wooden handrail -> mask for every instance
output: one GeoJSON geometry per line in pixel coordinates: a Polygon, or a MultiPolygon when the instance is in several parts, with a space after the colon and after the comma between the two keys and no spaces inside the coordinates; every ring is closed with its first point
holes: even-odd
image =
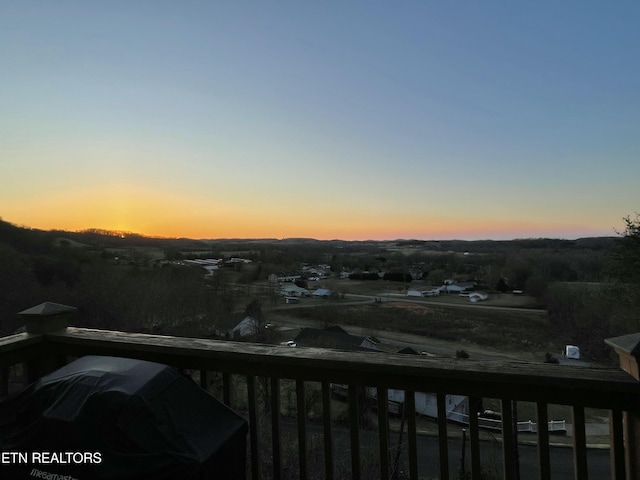
{"type": "Polygon", "coordinates": [[[617,368],[589,367],[574,367],[507,361],[472,361],[461,359],[435,359],[426,357],[364,352],[347,352],[315,348],[296,348],[259,344],[130,333],[69,327],[68,330],[45,335],[51,349],[72,356],[80,356],[90,354],[124,356],[156,361],[184,368],[201,369],[239,374],[271,377],[276,371],[280,378],[362,385],[389,385],[399,389],[495,398],[507,398],[523,401],[554,403],[586,407],[629,410],[636,408],[640,394],[640,384],[631,376],[617,368]]]}

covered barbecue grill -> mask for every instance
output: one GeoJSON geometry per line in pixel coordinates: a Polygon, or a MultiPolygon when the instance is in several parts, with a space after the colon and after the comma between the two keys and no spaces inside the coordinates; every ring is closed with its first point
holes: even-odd
{"type": "Polygon", "coordinates": [[[196,480],[245,478],[247,422],[197,386],[192,380],[173,368],[157,363],[116,357],[86,356],[75,361],[35,382],[16,396],[0,402],[0,451],[16,452],[12,461],[0,463],[0,478],[39,478],[110,479],[196,480]]]}

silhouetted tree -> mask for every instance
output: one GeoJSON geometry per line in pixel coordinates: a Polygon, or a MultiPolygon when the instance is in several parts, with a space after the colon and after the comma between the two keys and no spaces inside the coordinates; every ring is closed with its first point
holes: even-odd
{"type": "Polygon", "coordinates": [[[504,278],[500,278],[496,286],[496,290],[502,293],[505,293],[509,288],[504,278]]]}
{"type": "Polygon", "coordinates": [[[640,283],[640,214],[636,213],[635,220],[628,216],[624,218],[625,225],[625,229],[620,235],[612,255],[615,261],[615,266],[614,271],[621,280],[634,283],[640,283]]]}
{"type": "Polygon", "coordinates": [[[396,272],[387,272],[386,274],[385,272],[383,279],[386,281],[392,281],[410,283],[413,279],[410,273],[396,272]]]}

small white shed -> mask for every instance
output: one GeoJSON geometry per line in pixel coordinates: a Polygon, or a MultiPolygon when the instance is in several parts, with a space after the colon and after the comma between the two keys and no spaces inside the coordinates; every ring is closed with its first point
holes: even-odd
{"type": "Polygon", "coordinates": [[[578,346],[570,345],[566,345],[563,354],[565,358],[572,359],[580,359],[580,350],[578,346]]]}

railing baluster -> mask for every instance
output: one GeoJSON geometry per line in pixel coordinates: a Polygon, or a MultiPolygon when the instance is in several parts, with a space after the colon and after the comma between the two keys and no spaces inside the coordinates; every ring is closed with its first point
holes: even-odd
{"type": "Polygon", "coordinates": [[[632,479],[636,479],[640,478],[640,414],[637,403],[632,409],[623,413],[624,436],[625,442],[625,467],[628,478],[632,479]]]}
{"type": "Polygon", "coordinates": [[[469,425],[470,433],[469,437],[470,441],[471,465],[472,473],[472,480],[481,480],[481,470],[480,449],[479,436],[478,413],[478,408],[480,404],[480,399],[476,397],[469,397],[469,425]]]}
{"type": "Polygon", "coordinates": [[[626,476],[625,459],[625,452],[623,426],[623,415],[622,411],[618,409],[615,409],[610,412],[610,444],[611,458],[612,480],[625,480],[626,476]]]}
{"type": "Polygon", "coordinates": [[[0,370],[0,398],[8,396],[9,388],[9,371],[10,373],[9,367],[2,367],[0,370]]]}
{"type": "Polygon", "coordinates": [[[307,478],[307,447],[306,424],[306,412],[305,389],[304,380],[296,380],[297,419],[299,456],[299,478],[303,480],[307,478]]]}
{"type": "Polygon", "coordinates": [[[588,478],[587,463],[586,433],[585,428],[585,416],[584,407],[574,405],[572,409],[573,432],[574,444],[574,472],[576,480],[585,480],[588,478]]]}
{"type": "MultiPolygon", "coordinates": [[[[377,387],[377,406],[378,426],[379,444],[380,466],[380,478],[383,479],[389,478],[389,443],[388,392],[386,388],[382,387],[377,387]]],[[[401,448],[399,444],[397,448],[401,448]]]]}
{"type": "Polygon", "coordinates": [[[261,477],[260,466],[259,443],[259,430],[256,400],[255,389],[255,376],[246,376],[247,384],[248,403],[249,415],[250,445],[251,452],[252,470],[252,479],[259,480],[261,477]]]}
{"type": "Polygon", "coordinates": [[[208,372],[205,370],[200,370],[200,386],[203,390],[207,391],[208,389],[208,372]]]}
{"type": "Polygon", "coordinates": [[[516,451],[514,443],[516,437],[515,437],[513,429],[513,420],[514,422],[511,400],[502,398],[501,401],[501,415],[502,417],[501,424],[503,443],[503,470],[505,479],[516,479],[515,459],[516,451]]]}
{"type": "Polygon", "coordinates": [[[281,407],[280,380],[276,377],[271,377],[271,391],[270,395],[271,399],[271,415],[272,437],[272,452],[273,474],[273,478],[281,478],[281,444],[280,411],[281,407]]]}
{"type": "Polygon", "coordinates": [[[232,379],[231,374],[225,372],[222,374],[223,382],[223,402],[226,406],[231,407],[231,395],[232,379]]]}
{"type": "Polygon", "coordinates": [[[448,443],[447,418],[446,405],[446,394],[442,393],[437,393],[437,405],[438,419],[437,417],[438,429],[439,454],[440,480],[449,480],[449,466],[448,443]]]}
{"type": "Polygon", "coordinates": [[[360,480],[360,453],[359,430],[360,424],[358,400],[358,388],[367,388],[365,387],[358,387],[353,384],[349,384],[348,389],[348,403],[350,430],[351,456],[352,470],[352,480],[360,480]]]}
{"type": "Polygon", "coordinates": [[[327,382],[322,382],[322,389],[323,415],[324,437],[324,447],[325,469],[325,480],[332,480],[334,468],[333,459],[333,443],[332,428],[331,405],[331,393],[330,384],[327,382]]]}
{"type": "Polygon", "coordinates": [[[538,457],[539,479],[542,480],[551,480],[549,433],[549,425],[547,404],[543,402],[538,402],[536,406],[537,408],[537,421],[538,457]]]}
{"type": "Polygon", "coordinates": [[[408,446],[409,468],[410,479],[414,480],[418,480],[417,442],[417,436],[415,402],[415,392],[410,390],[405,391],[405,401],[403,415],[405,415],[407,420],[408,434],[408,446]]]}

